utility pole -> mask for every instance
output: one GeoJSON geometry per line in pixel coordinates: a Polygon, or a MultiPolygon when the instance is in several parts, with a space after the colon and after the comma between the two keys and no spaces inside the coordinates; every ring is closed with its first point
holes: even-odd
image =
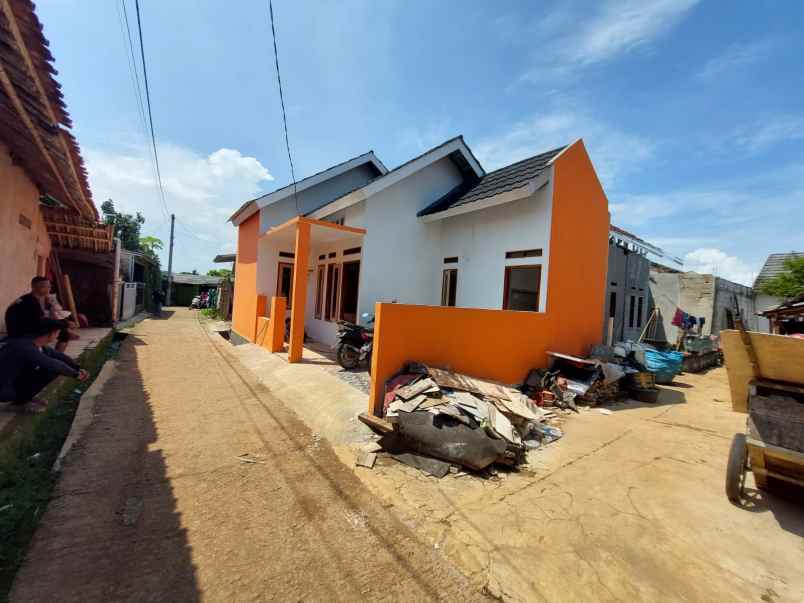
{"type": "Polygon", "coordinates": [[[172,264],[174,241],[174,233],[175,215],[171,213],[170,239],[169,250],[168,273],[168,282],[166,296],[166,304],[170,307],[172,299],[172,264]]]}

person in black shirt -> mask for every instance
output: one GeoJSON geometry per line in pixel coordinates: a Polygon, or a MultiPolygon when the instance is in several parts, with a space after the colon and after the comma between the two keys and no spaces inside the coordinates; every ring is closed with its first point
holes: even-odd
{"type": "Polygon", "coordinates": [[[47,403],[34,397],[60,374],[83,381],[88,377],[88,373],[69,357],[48,347],[58,338],[62,325],[61,321],[50,319],[42,319],[36,326],[33,335],[8,339],[0,349],[0,401],[8,401],[15,407],[24,407],[31,412],[43,412],[47,408],[47,403]]]}
{"type": "MultiPolygon", "coordinates": [[[[9,339],[31,335],[37,330],[37,326],[42,319],[50,317],[50,305],[48,298],[51,287],[49,279],[38,276],[31,280],[31,292],[20,297],[7,308],[5,316],[6,327],[9,339]]],[[[62,325],[56,345],[56,350],[63,353],[66,349],[70,337],[66,322],[60,321],[62,325]]]]}

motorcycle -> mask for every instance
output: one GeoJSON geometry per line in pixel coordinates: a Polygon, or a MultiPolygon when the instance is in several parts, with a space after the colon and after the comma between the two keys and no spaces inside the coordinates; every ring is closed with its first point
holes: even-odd
{"type": "MultiPolygon", "coordinates": [[[[373,346],[373,328],[341,320],[337,321],[338,328],[336,349],[338,364],[345,369],[350,370],[358,367],[363,361],[367,361],[370,372],[373,346]]],[[[374,317],[363,313],[362,318],[366,319],[367,324],[373,324],[374,317]]]]}

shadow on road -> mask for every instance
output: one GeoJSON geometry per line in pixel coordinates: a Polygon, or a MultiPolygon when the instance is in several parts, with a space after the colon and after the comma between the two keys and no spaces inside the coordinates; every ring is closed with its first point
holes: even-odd
{"type": "Polygon", "coordinates": [[[160,450],[149,450],[149,445],[156,441],[156,432],[149,398],[137,362],[135,347],[144,343],[133,334],[122,343],[116,373],[103,387],[95,407],[95,419],[82,440],[67,457],[62,475],[46,513],[41,522],[23,566],[16,577],[11,598],[18,601],[85,601],[137,600],[198,601],[200,597],[186,531],[182,527],[170,481],[167,477],[165,460],[160,450]]]}

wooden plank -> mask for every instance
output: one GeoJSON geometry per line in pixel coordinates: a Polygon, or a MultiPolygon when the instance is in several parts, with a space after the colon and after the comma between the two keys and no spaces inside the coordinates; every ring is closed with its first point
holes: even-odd
{"type": "Polygon", "coordinates": [[[64,286],[66,298],[69,307],[72,314],[71,320],[78,324],[79,324],[78,313],[73,294],[70,278],[68,274],[64,274],[64,286]]]}
{"type": "Polygon", "coordinates": [[[756,378],[787,382],[794,385],[804,385],[804,339],[772,334],[747,332],[757,357],[762,372],[755,376],[748,352],[737,330],[725,330],[720,334],[730,386],[733,410],[746,413],[750,383],[756,378]]]}
{"type": "Polygon", "coordinates": [[[756,387],[761,387],[794,393],[800,393],[804,394],[804,386],[769,380],[767,379],[756,379],[750,384],[756,387]]]}
{"type": "Polygon", "coordinates": [[[383,433],[389,433],[393,431],[393,425],[389,422],[379,417],[365,413],[361,413],[357,416],[360,421],[376,431],[383,433]]]}
{"type": "Polygon", "coordinates": [[[431,378],[441,387],[443,387],[476,393],[482,396],[489,396],[495,398],[502,398],[512,400],[517,400],[521,393],[514,389],[505,385],[491,381],[474,378],[466,375],[436,368],[428,367],[428,372],[431,378]]]}
{"type": "Polygon", "coordinates": [[[436,384],[431,378],[424,378],[412,384],[404,386],[396,390],[396,396],[404,400],[411,400],[428,390],[434,387],[436,384]]]}
{"type": "MultiPolygon", "coordinates": [[[[765,456],[772,457],[804,465],[804,453],[768,444],[752,437],[748,437],[746,440],[750,455],[751,449],[755,449],[765,456]]],[[[762,463],[764,467],[764,458],[762,463]]]]}

